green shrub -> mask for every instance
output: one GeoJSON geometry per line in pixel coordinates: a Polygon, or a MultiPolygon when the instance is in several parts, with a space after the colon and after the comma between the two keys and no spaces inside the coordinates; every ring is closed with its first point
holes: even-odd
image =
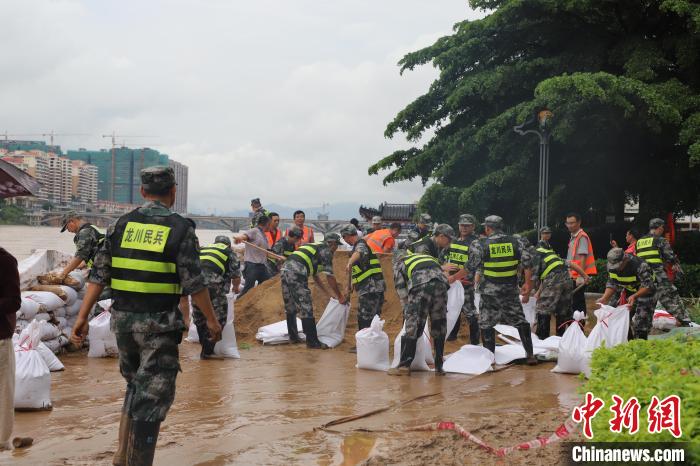
{"type": "Polygon", "coordinates": [[[690,442],[690,455],[700,461],[700,340],[687,335],[680,335],[673,338],[653,340],[635,340],[609,349],[602,347],[595,350],[592,357],[591,366],[592,372],[591,377],[581,388],[581,393],[591,392],[595,396],[603,400],[605,405],[593,420],[593,441],[606,442],[620,441],[625,442],[654,442],[675,441],[674,437],[667,431],[651,435],[647,430],[648,422],[647,412],[652,396],[656,395],[660,400],[670,395],[678,395],[681,399],[681,419],[682,437],[676,441],[690,442]],[[623,428],[622,434],[610,432],[608,422],[613,418],[610,409],[613,403],[612,398],[614,394],[620,396],[625,402],[634,395],[640,403],[639,431],[632,436],[623,428]]]}

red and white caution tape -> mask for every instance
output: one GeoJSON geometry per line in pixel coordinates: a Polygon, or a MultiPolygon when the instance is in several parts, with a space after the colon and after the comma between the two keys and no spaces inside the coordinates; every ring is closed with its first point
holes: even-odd
{"type": "Polygon", "coordinates": [[[574,431],[576,424],[573,420],[568,419],[557,428],[553,434],[548,437],[541,437],[509,447],[504,447],[496,449],[471,433],[458,424],[447,421],[426,424],[408,429],[410,431],[439,431],[450,430],[454,431],[465,439],[475,443],[486,450],[500,457],[505,456],[517,450],[526,450],[540,448],[559,441],[567,437],[574,431]]]}

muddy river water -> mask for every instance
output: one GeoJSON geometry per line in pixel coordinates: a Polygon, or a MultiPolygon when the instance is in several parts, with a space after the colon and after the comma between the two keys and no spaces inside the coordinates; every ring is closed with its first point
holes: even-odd
{"type": "MultiPolygon", "coordinates": [[[[515,365],[504,370],[475,377],[453,374],[437,378],[431,373],[416,373],[409,377],[389,377],[385,373],[355,369],[355,355],[347,352],[348,343],[329,351],[310,351],[301,346],[279,346],[241,345],[241,360],[199,361],[199,345],[185,342],[180,346],[183,373],[178,377],[176,401],[162,427],[155,465],[295,464],[344,465],[361,463],[369,459],[369,464],[514,464],[555,464],[563,453],[555,447],[516,454],[505,462],[451,434],[405,432],[406,427],[443,420],[455,421],[496,447],[509,446],[541,436],[549,436],[570,414],[578,399],[579,382],[576,376],[550,373],[552,362],[532,367],[515,365]],[[391,406],[384,412],[333,427],[331,432],[315,429],[331,420],[391,406]],[[433,393],[437,395],[401,405],[397,402],[433,393]]],[[[0,454],[0,463],[17,465],[110,464],[116,441],[124,387],[116,359],[88,359],[85,353],[71,353],[60,356],[67,369],[52,375],[53,411],[16,413],[14,435],[34,437],[33,447],[0,454]]],[[[0,226],[0,244],[21,258],[27,256],[33,247],[47,247],[72,251],[72,235],[59,236],[56,229],[0,226]]],[[[202,230],[202,241],[209,241],[220,232],[202,230]]],[[[459,345],[448,344],[448,353],[466,343],[462,335],[459,345]]]]}

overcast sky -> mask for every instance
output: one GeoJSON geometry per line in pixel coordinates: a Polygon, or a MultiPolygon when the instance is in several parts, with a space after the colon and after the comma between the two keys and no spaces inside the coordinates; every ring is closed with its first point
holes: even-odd
{"type": "Polygon", "coordinates": [[[60,135],[55,139],[64,149],[109,147],[110,141],[99,136],[115,131],[128,146],[150,145],[189,166],[189,202],[191,211],[223,211],[247,206],[251,197],[261,197],[264,203],[306,206],[347,201],[375,205],[383,201],[412,203],[424,192],[419,182],[382,186],[381,176],[368,177],[367,166],[395,149],[409,146],[403,138],[388,141],[382,136],[386,125],[400,109],[426,90],[437,74],[431,66],[400,76],[396,63],[405,53],[433,43],[439,37],[450,33],[453,23],[482,15],[469,10],[466,0],[148,0],[93,1],[3,0],[0,33],[0,133],[37,134],[53,130],[60,135]]]}

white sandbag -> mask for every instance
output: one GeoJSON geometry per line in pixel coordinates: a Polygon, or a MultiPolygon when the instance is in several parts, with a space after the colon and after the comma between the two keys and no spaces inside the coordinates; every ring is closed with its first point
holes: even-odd
{"type": "Polygon", "coordinates": [[[76,290],[73,288],[69,286],[65,285],[60,285],[60,287],[64,292],[66,295],[65,305],[71,305],[78,299],[78,295],[76,290]]]}
{"type": "MultiPolygon", "coordinates": [[[[285,344],[289,342],[289,336],[287,330],[286,320],[267,325],[259,328],[256,334],[256,339],[260,341],[265,345],[285,344]]],[[[297,329],[302,329],[302,324],[300,319],[296,318],[297,329]]],[[[305,340],[305,334],[299,331],[298,335],[301,340],[305,340]]]]}
{"type": "Polygon", "coordinates": [[[661,330],[671,330],[677,326],[677,321],[674,316],[664,310],[657,309],[654,312],[652,323],[653,328],[661,330]]]}
{"type": "Polygon", "coordinates": [[[184,340],[190,343],[199,343],[199,338],[196,326],[192,317],[190,317],[190,325],[188,331],[188,336],[184,340]]]}
{"type": "Polygon", "coordinates": [[[595,326],[587,338],[584,354],[584,361],[583,372],[588,378],[591,374],[590,363],[593,351],[600,346],[604,346],[609,348],[627,341],[627,337],[629,326],[629,308],[626,304],[618,307],[603,305],[598,309],[594,311],[597,321],[595,326]]]}
{"type": "Polygon", "coordinates": [[[427,318],[422,337],[418,340],[418,346],[422,346],[425,348],[424,352],[426,364],[430,365],[434,365],[435,362],[434,357],[432,350],[432,341],[428,324],[429,319],[427,318]]]}
{"type": "Polygon", "coordinates": [[[40,321],[47,321],[51,320],[51,316],[47,313],[37,313],[33,320],[40,321]]]}
{"type": "Polygon", "coordinates": [[[579,374],[585,369],[585,351],[587,344],[587,339],[582,330],[581,325],[577,324],[583,319],[583,312],[579,311],[574,311],[574,317],[575,323],[569,326],[564,333],[559,344],[557,365],[550,372],[579,374]]]}
{"type": "Polygon", "coordinates": [[[80,308],[82,304],[82,299],[78,299],[71,305],[66,307],[65,315],[67,318],[75,316],[79,313],[80,308]]]}
{"type": "MultiPolygon", "coordinates": [[[[519,332],[517,328],[509,325],[498,324],[494,326],[496,332],[507,337],[520,341],[520,336],[519,332]]],[[[537,346],[540,341],[539,337],[535,334],[531,332],[531,337],[533,342],[533,346],[537,346]]]]}
{"type": "Polygon", "coordinates": [[[46,321],[39,321],[40,337],[41,341],[45,341],[52,340],[56,338],[61,334],[61,330],[55,325],[46,321]]]}
{"type": "Polygon", "coordinates": [[[28,297],[21,297],[21,305],[20,309],[16,313],[18,319],[23,319],[29,321],[31,321],[37,314],[43,310],[47,310],[38,302],[33,300],[28,297]]]}
{"type": "Polygon", "coordinates": [[[222,331],[222,339],[215,344],[214,350],[214,354],[223,356],[227,358],[231,358],[240,359],[240,354],[237,345],[236,337],[233,322],[234,312],[233,310],[235,297],[231,294],[227,294],[228,305],[227,318],[227,322],[222,331]]]}
{"type": "Polygon", "coordinates": [[[548,337],[544,340],[533,341],[533,346],[555,352],[558,351],[561,341],[562,337],[556,335],[548,337]]]}
{"type": "Polygon", "coordinates": [[[64,370],[64,366],[55,354],[60,351],[62,340],[59,338],[45,342],[40,342],[36,349],[39,353],[51,372],[60,371],[64,370]]]}
{"type": "Polygon", "coordinates": [[[34,301],[44,305],[47,311],[53,311],[65,305],[65,302],[55,294],[51,292],[45,291],[24,291],[21,293],[23,298],[28,298],[34,301]]]}
{"type": "Polygon", "coordinates": [[[74,287],[77,290],[82,290],[85,286],[86,282],[86,278],[83,272],[77,271],[74,270],[68,274],[69,277],[74,279],[74,280],[78,281],[78,285],[74,287]]]}
{"type": "Polygon", "coordinates": [[[446,338],[450,335],[460,315],[461,310],[464,303],[464,288],[461,282],[455,280],[448,290],[447,309],[447,329],[446,338]]]}
{"type": "Polygon", "coordinates": [[[348,303],[344,304],[340,304],[335,298],[331,298],[322,315],[317,324],[317,332],[319,341],[332,348],[337,346],[343,341],[349,314],[350,305],[348,303]]]}
{"type": "Polygon", "coordinates": [[[50,392],[51,386],[51,378],[49,369],[39,352],[30,346],[20,346],[15,351],[15,382],[14,405],[15,409],[51,409],[51,404],[50,392]]]}
{"type": "Polygon", "coordinates": [[[118,349],[115,335],[111,334],[107,339],[90,339],[89,344],[88,357],[93,358],[118,357],[118,349]]]}
{"type": "Polygon", "coordinates": [[[87,287],[84,287],[79,290],[78,291],[78,298],[79,300],[83,300],[85,296],[87,291],[87,287]]]}
{"type": "Polygon", "coordinates": [[[536,300],[534,296],[530,297],[527,303],[523,303],[522,300],[523,296],[521,294],[520,299],[521,305],[523,309],[525,316],[526,320],[532,325],[536,322],[536,309],[535,311],[536,304],[536,300]]]}
{"type": "MultiPolygon", "coordinates": [[[[416,346],[416,350],[414,358],[410,367],[411,371],[431,371],[426,361],[426,352],[432,353],[432,349],[428,340],[427,346],[425,335],[421,335],[418,339],[416,346]]],[[[394,343],[394,356],[391,367],[393,368],[398,367],[400,361],[401,351],[401,338],[405,333],[405,322],[401,331],[397,336],[394,343]]]]}
{"type": "Polygon", "coordinates": [[[113,299],[106,299],[97,302],[98,306],[105,311],[110,311],[113,303],[113,299]]]}
{"type": "Polygon", "coordinates": [[[111,313],[108,311],[104,311],[89,321],[88,327],[89,325],[88,335],[91,343],[95,340],[109,340],[112,334],[110,330],[111,313]]]}
{"type": "Polygon", "coordinates": [[[54,317],[65,317],[66,315],[66,306],[59,308],[54,311],[53,310],[54,317]]]}
{"type": "Polygon", "coordinates": [[[64,317],[55,317],[54,320],[55,323],[56,321],[56,326],[57,326],[59,330],[61,330],[66,326],[67,322],[66,318],[64,317]]]}
{"type": "Polygon", "coordinates": [[[446,372],[467,374],[472,375],[476,375],[481,374],[490,370],[492,365],[495,361],[494,354],[489,350],[481,346],[471,345],[464,345],[456,352],[448,356],[444,363],[443,368],[446,372]]]}
{"type": "Polygon", "coordinates": [[[356,332],[355,337],[356,342],[357,368],[362,369],[384,371],[388,370],[390,366],[389,349],[389,338],[383,328],[385,321],[381,320],[379,316],[375,315],[369,327],[356,332]]]}
{"type": "MultiPolygon", "coordinates": [[[[527,356],[526,352],[522,344],[519,343],[515,344],[511,344],[496,346],[495,359],[496,364],[501,365],[508,364],[517,359],[525,359],[527,356]]],[[[533,347],[533,355],[537,356],[538,355],[547,353],[548,349],[533,347]]]]}

